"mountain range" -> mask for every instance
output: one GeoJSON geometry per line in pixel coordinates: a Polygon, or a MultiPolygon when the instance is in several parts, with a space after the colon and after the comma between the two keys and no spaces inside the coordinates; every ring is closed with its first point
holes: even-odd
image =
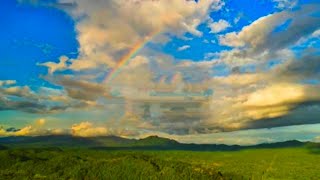
{"type": "Polygon", "coordinates": [[[130,139],[114,136],[88,137],[79,137],[68,135],[52,135],[50,136],[34,136],[36,137],[26,136],[0,137],[0,149],[4,149],[7,147],[56,147],[79,148],[85,148],[107,150],[181,150],[204,151],[228,151],[245,149],[256,148],[278,148],[291,147],[314,146],[319,144],[308,142],[302,142],[295,140],[287,141],[283,142],[269,143],[254,145],[243,146],[237,145],[213,144],[190,144],[180,143],[174,140],[160,137],[156,136],[151,136],[141,139],[130,139]]]}

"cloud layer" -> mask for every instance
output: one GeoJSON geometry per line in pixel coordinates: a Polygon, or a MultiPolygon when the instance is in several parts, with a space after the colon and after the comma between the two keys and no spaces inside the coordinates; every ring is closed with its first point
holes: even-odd
{"type": "Polygon", "coordinates": [[[50,5],[67,13],[74,20],[79,44],[78,57],[72,58],[61,54],[60,58],[52,62],[38,63],[38,67],[47,68],[47,72],[39,77],[51,85],[36,87],[18,84],[15,80],[0,81],[0,111],[16,110],[29,113],[53,116],[63,113],[81,111],[99,113],[103,112],[109,115],[97,118],[97,124],[90,119],[76,121],[71,127],[47,129],[38,127],[48,125],[45,119],[38,119],[36,123],[20,129],[0,129],[0,135],[28,135],[58,133],[69,133],[76,136],[98,136],[115,134],[127,137],[135,137],[154,133],[180,137],[241,130],[316,123],[320,123],[320,96],[318,92],[320,87],[320,61],[318,41],[320,25],[318,13],[320,9],[319,4],[297,6],[296,2],[275,0],[276,11],[270,14],[256,19],[238,30],[232,29],[234,24],[221,18],[213,19],[212,13],[220,11],[225,6],[224,2],[217,0],[187,1],[177,0],[95,0],[91,1],[81,0],[61,0],[50,5]],[[174,39],[185,41],[183,45],[176,46],[175,52],[193,51],[193,46],[187,42],[187,36],[200,40],[206,31],[210,31],[205,35],[216,37],[218,41],[213,46],[220,46],[214,52],[207,52],[206,60],[178,59],[172,55],[164,53],[161,48],[174,39]],[[112,71],[118,72],[111,82],[105,80],[112,71]],[[120,60],[128,56],[130,57],[124,66],[118,64],[120,60]],[[130,54],[133,49],[141,50],[130,54]],[[141,47],[135,48],[138,43],[141,47]],[[208,28],[204,31],[201,27],[208,28]],[[68,4],[67,7],[60,4],[68,4]]]}

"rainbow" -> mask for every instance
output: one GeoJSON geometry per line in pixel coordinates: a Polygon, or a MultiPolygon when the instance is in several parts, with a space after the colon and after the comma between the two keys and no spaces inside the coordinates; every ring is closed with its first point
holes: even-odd
{"type": "Polygon", "coordinates": [[[106,83],[108,83],[112,81],[121,71],[122,67],[123,67],[129,64],[130,60],[132,60],[137,54],[140,50],[144,48],[147,43],[153,38],[162,32],[160,30],[156,30],[158,31],[155,31],[150,34],[141,41],[137,42],[129,51],[129,52],[120,59],[117,64],[106,77],[104,81],[106,83]]]}

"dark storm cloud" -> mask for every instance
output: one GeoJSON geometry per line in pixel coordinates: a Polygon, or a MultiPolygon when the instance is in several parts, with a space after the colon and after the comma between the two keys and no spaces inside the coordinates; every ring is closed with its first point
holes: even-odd
{"type": "MultiPolygon", "coordinates": [[[[21,130],[22,129],[13,128],[15,127],[11,127],[4,130],[7,132],[17,132],[21,130]]],[[[0,127],[0,129],[1,129],[1,128],[0,127]]]]}
{"type": "Polygon", "coordinates": [[[55,105],[55,102],[50,102],[43,103],[31,100],[25,99],[26,100],[20,99],[16,99],[16,100],[0,98],[0,111],[13,110],[14,110],[31,113],[40,114],[45,114],[56,113],[65,111],[69,108],[74,108],[79,109],[93,106],[85,102],[80,101],[71,103],[69,104],[55,105]]]}
{"type": "Polygon", "coordinates": [[[276,118],[264,119],[257,120],[255,121],[251,121],[246,124],[245,129],[253,129],[266,128],[270,128],[284,126],[298,125],[309,124],[313,124],[320,123],[320,118],[319,120],[320,114],[320,99],[318,102],[314,102],[306,103],[298,105],[293,109],[290,112],[290,113],[284,116],[276,118]]]}
{"type": "Polygon", "coordinates": [[[94,101],[98,99],[99,98],[105,98],[110,99],[111,97],[109,87],[100,83],[92,82],[85,80],[80,80],[75,77],[77,76],[61,75],[53,75],[55,76],[45,75],[47,76],[42,76],[42,78],[52,84],[62,87],[66,96],[74,100],[85,101],[94,101]]]}
{"type": "Polygon", "coordinates": [[[15,110],[32,113],[42,113],[46,111],[47,110],[46,106],[34,102],[24,101],[15,101],[0,99],[0,109],[1,111],[8,110],[15,110]]]}
{"type": "Polygon", "coordinates": [[[279,77],[298,77],[301,79],[308,79],[306,78],[313,79],[319,79],[320,77],[320,56],[315,54],[315,55],[309,54],[311,55],[302,56],[301,58],[293,60],[288,63],[284,65],[279,67],[277,75],[279,77]]]}
{"type": "Polygon", "coordinates": [[[104,86],[100,84],[81,80],[76,80],[69,77],[64,76],[60,76],[58,77],[53,79],[49,77],[49,78],[46,79],[55,84],[63,87],[66,91],[69,96],[74,99],[85,100],[90,100],[90,101],[98,99],[100,97],[109,97],[109,93],[108,89],[104,86]]]}
{"type": "MultiPolygon", "coordinates": [[[[288,108],[288,113],[280,117],[272,118],[264,118],[247,122],[243,127],[245,129],[271,128],[281,126],[299,125],[304,124],[309,124],[320,123],[320,88],[319,84],[320,76],[320,56],[317,54],[309,54],[296,59],[291,60],[285,63],[280,65],[271,72],[272,76],[268,81],[272,81],[274,83],[284,82],[285,83],[296,83],[300,84],[303,88],[303,94],[300,95],[300,97],[293,97],[287,101],[280,104],[276,104],[268,106],[253,107],[256,111],[271,108],[277,108],[284,107],[288,108]],[[313,83],[308,83],[308,80],[317,80],[313,83]]],[[[298,89],[291,89],[292,92],[298,89]]],[[[281,93],[286,93],[284,92],[278,92],[281,93]]]]}
{"type": "MultiPolygon", "coordinates": [[[[287,20],[289,23],[288,27],[283,30],[277,31],[276,30],[277,27],[275,27],[274,31],[267,37],[265,42],[258,46],[254,48],[256,52],[261,52],[265,50],[272,51],[276,51],[285,48],[294,44],[299,40],[304,37],[306,37],[310,35],[320,27],[320,17],[314,14],[320,11],[320,4],[315,4],[313,5],[308,5],[301,8],[303,9],[291,13],[291,16],[287,20]]],[[[283,25],[281,21],[279,26],[283,25]]]]}

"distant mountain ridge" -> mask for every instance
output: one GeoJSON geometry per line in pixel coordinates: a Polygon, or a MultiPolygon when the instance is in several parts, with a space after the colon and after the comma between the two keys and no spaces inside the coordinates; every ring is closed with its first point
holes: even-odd
{"type": "Polygon", "coordinates": [[[288,141],[282,142],[245,146],[235,145],[213,144],[188,144],[180,143],[174,140],[160,137],[156,136],[151,136],[141,139],[129,139],[116,136],[85,137],[77,137],[69,135],[53,135],[49,136],[38,136],[32,137],[28,136],[0,137],[0,149],[5,149],[7,145],[9,147],[59,147],[82,148],[88,148],[106,150],[181,150],[204,151],[228,151],[245,149],[256,148],[274,148],[297,147],[301,147],[310,143],[306,142],[302,142],[295,140],[288,141]]]}
{"type": "Polygon", "coordinates": [[[68,135],[51,135],[49,136],[20,136],[0,137],[0,145],[15,146],[25,145],[26,146],[34,146],[38,145],[49,146],[82,147],[127,147],[140,146],[138,147],[145,146],[164,146],[177,145],[181,143],[171,139],[163,138],[156,136],[150,136],[139,140],[135,139],[129,139],[116,136],[109,136],[87,137],[80,137],[68,135]]]}

